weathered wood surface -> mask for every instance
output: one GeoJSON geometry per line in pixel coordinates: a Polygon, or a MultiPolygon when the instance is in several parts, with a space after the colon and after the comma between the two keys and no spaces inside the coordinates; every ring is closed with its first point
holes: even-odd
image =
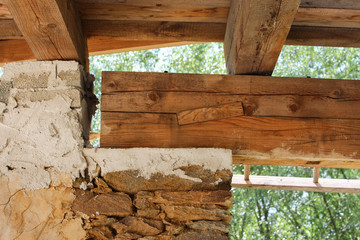
{"type": "Polygon", "coordinates": [[[1,40],[16,39],[23,39],[23,35],[22,34],[18,28],[14,20],[8,19],[3,19],[1,20],[0,21],[0,38],[1,40]]]}
{"type": "Polygon", "coordinates": [[[359,110],[360,82],[352,80],[331,80],[291,78],[276,78],[260,76],[202,75],[188,74],[150,73],[103,72],[102,118],[101,147],[221,147],[233,149],[235,153],[254,158],[274,152],[274,158],[279,157],[279,149],[286,152],[285,159],[299,156],[300,159],[310,158],[343,159],[359,158],[360,136],[360,115],[359,110]],[[183,111],[189,112],[194,109],[220,107],[225,104],[232,104],[241,101],[246,116],[240,116],[189,124],[180,126],[176,114],[183,111]]]}
{"type": "Polygon", "coordinates": [[[222,41],[225,33],[225,24],[221,23],[199,23],[177,22],[164,22],[142,21],[110,21],[88,20],[84,22],[84,31],[88,38],[96,37],[100,36],[104,39],[113,39],[126,41],[130,40],[147,41],[182,41],[205,42],[215,42],[222,41]]]}
{"type": "Polygon", "coordinates": [[[82,33],[80,18],[77,14],[72,1],[68,0],[64,1],[48,0],[3,0],[8,8],[18,27],[38,60],[70,59],[79,61],[86,66],[87,60],[87,55],[86,40],[82,33]]]}
{"type": "Polygon", "coordinates": [[[33,53],[25,40],[2,40],[4,41],[0,41],[0,66],[1,66],[6,63],[11,62],[18,61],[31,60],[35,60],[35,57],[33,53]]]}
{"type": "Polygon", "coordinates": [[[232,187],[237,188],[263,189],[276,190],[285,190],[304,191],[323,192],[346,193],[360,193],[360,180],[333,179],[319,179],[319,183],[313,183],[313,178],[284,177],[262,176],[250,176],[250,180],[244,180],[244,175],[234,175],[232,182],[232,187]]]}
{"type": "Polygon", "coordinates": [[[299,8],[292,26],[308,26],[317,27],[315,26],[332,27],[355,28],[360,28],[360,10],[342,9],[315,8],[299,8]]]}
{"type": "Polygon", "coordinates": [[[181,125],[191,124],[195,123],[211,121],[244,115],[243,108],[243,104],[240,102],[236,102],[234,103],[222,104],[222,105],[199,108],[190,110],[186,110],[178,112],[177,115],[178,124],[181,125]]]}
{"type": "Polygon", "coordinates": [[[299,157],[309,155],[313,157],[344,158],[351,158],[358,159],[360,155],[359,151],[360,143],[360,120],[304,119],[295,119],[260,117],[237,117],[201,123],[179,126],[175,114],[103,112],[102,111],[101,140],[101,147],[129,148],[134,147],[163,147],[170,148],[203,147],[215,147],[232,149],[234,154],[242,153],[246,150],[259,155],[273,151],[282,150],[299,157]]]}
{"type": "Polygon", "coordinates": [[[343,28],[321,27],[293,26],[290,31],[287,39],[285,44],[288,45],[318,46],[339,47],[351,47],[360,48],[360,28],[343,28]]]}
{"type": "Polygon", "coordinates": [[[294,0],[290,1],[284,0],[232,0],[228,17],[224,42],[224,50],[227,70],[228,74],[248,74],[271,75],[286,39],[299,6],[301,0],[294,0]]]}
{"type": "Polygon", "coordinates": [[[300,6],[304,8],[308,7],[313,8],[326,8],[345,9],[360,9],[360,1],[356,0],[302,0],[300,6]]]}
{"type": "Polygon", "coordinates": [[[329,158],[323,157],[319,158],[315,158],[311,155],[307,156],[298,156],[294,155],[292,156],[288,156],[288,152],[280,152],[274,151],[266,154],[260,155],[255,155],[257,154],[246,151],[245,150],[244,154],[239,154],[233,155],[233,164],[238,165],[247,165],[251,164],[256,165],[279,166],[286,166],[309,167],[337,168],[347,168],[360,169],[360,161],[355,160],[350,158],[343,158],[340,156],[336,158],[329,158]]]}

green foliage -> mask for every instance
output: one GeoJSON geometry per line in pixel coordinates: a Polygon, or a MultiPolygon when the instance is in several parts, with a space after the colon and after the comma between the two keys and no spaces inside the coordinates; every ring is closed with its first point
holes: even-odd
{"type": "MultiPolygon", "coordinates": [[[[233,215],[231,239],[360,239],[360,215],[359,206],[360,202],[359,195],[353,194],[320,193],[293,191],[273,191],[267,190],[233,189],[234,202],[231,211],[233,215]]],[[[159,72],[166,71],[174,73],[226,74],[222,43],[210,43],[170,48],[125,53],[94,57],[90,58],[90,72],[96,76],[95,90],[98,97],[100,97],[101,89],[101,71],[138,71],[147,72],[152,71],[159,72]]],[[[285,46],[272,76],[350,79],[360,79],[360,50],[351,48],[334,48],[312,47],[285,46]]],[[[312,177],[312,168],[252,166],[252,174],[259,175],[305,177],[312,177]]],[[[360,179],[359,170],[344,169],[321,169],[321,178],[352,178],[360,179]]],[[[97,112],[93,122],[93,131],[100,132],[100,112],[97,112]]],[[[234,174],[242,174],[243,166],[234,166],[234,174]]]]}

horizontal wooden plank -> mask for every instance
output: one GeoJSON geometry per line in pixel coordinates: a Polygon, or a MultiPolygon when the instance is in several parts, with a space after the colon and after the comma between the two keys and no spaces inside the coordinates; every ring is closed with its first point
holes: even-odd
{"type": "Polygon", "coordinates": [[[177,118],[179,125],[183,125],[196,123],[216,120],[244,115],[242,102],[234,102],[236,103],[222,104],[222,105],[206,107],[188,110],[181,111],[177,113],[177,118]]]}
{"type": "Polygon", "coordinates": [[[4,40],[0,41],[0,66],[4,64],[5,63],[17,61],[31,60],[35,60],[35,57],[25,40],[4,40]]]}
{"type": "Polygon", "coordinates": [[[104,39],[112,39],[128,41],[130,40],[153,41],[181,41],[204,42],[216,42],[223,41],[225,30],[225,23],[199,23],[177,22],[164,22],[142,21],[111,21],[91,20],[87,20],[83,21],[84,27],[84,31],[88,38],[96,37],[100,36],[104,39]]]}
{"type": "Polygon", "coordinates": [[[1,40],[14,39],[23,39],[23,35],[22,34],[18,28],[14,20],[10,19],[4,19],[0,20],[0,30],[1,28],[0,34],[0,38],[1,40]]]}
{"type": "Polygon", "coordinates": [[[351,47],[360,48],[360,28],[342,28],[320,27],[294,26],[290,30],[288,37],[284,45],[291,45],[314,46],[341,47],[351,47]]]}
{"type": "Polygon", "coordinates": [[[201,123],[179,126],[175,114],[130,113],[102,112],[101,131],[101,147],[129,148],[134,147],[172,147],[176,148],[189,147],[216,147],[232,149],[234,154],[240,153],[244,155],[247,149],[252,156],[275,151],[284,151],[290,154],[305,157],[311,155],[312,158],[322,157],[331,158],[351,158],[356,159],[360,158],[360,120],[299,119],[287,118],[253,117],[237,117],[201,123]]]}
{"type": "Polygon", "coordinates": [[[0,19],[12,19],[12,17],[6,5],[2,2],[0,2],[0,19]]]}
{"type": "Polygon", "coordinates": [[[104,71],[102,74],[102,93],[107,94],[120,92],[149,91],[168,91],[191,92],[220,93],[251,95],[290,95],[313,96],[325,96],[331,98],[358,99],[360,95],[360,81],[354,80],[321,79],[303,78],[287,78],[264,76],[241,75],[237,76],[228,75],[198,74],[155,73],[125,72],[114,72],[104,71]]]}
{"type": "Polygon", "coordinates": [[[248,181],[244,180],[244,175],[234,175],[232,181],[232,187],[237,188],[261,189],[276,190],[283,190],[304,191],[323,192],[346,193],[360,193],[360,180],[334,179],[319,179],[319,183],[313,183],[313,178],[284,177],[262,176],[250,176],[250,179],[248,181]]]}
{"type": "Polygon", "coordinates": [[[302,0],[300,6],[300,7],[307,8],[305,7],[318,8],[326,8],[345,9],[360,9],[360,1],[356,0],[302,0]]]}
{"type": "MultiPolygon", "coordinates": [[[[126,92],[115,94],[103,94],[101,106],[102,111],[121,112],[137,112],[160,113],[175,113],[182,112],[181,116],[189,114],[189,109],[210,108],[217,105],[228,104],[236,102],[242,102],[244,109],[244,114],[250,116],[296,117],[319,118],[323,118],[360,119],[360,111],[356,111],[360,108],[360,94],[359,99],[346,101],[343,99],[334,99],[326,97],[312,96],[290,95],[270,95],[266,96],[242,95],[195,92],[163,92],[151,91],[149,92],[126,92]]],[[[191,121],[183,119],[186,122],[191,121]]]]}
{"type": "Polygon", "coordinates": [[[306,26],[310,26],[317,27],[315,26],[331,27],[354,28],[360,28],[360,10],[342,9],[317,8],[300,8],[297,13],[294,20],[293,25],[298,26],[296,25],[306,26]]]}
{"type": "Polygon", "coordinates": [[[274,152],[265,154],[261,156],[251,155],[251,153],[247,152],[243,155],[233,155],[233,164],[238,165],[255,165],[278,166],[314,167],[333,168],[343,168],[360,169],[360,160],[352,159],[340,158],[317,158],[301,156],[286,157],[280,152],[274,152]]]}

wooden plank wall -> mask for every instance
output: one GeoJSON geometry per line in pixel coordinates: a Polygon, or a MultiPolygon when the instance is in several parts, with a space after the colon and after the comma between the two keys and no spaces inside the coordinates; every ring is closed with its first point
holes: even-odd
{"type": "Polygon", "coordinates": [[[103,72],[101,147],[127,148],[132,147],[219,147],[232,149],[234,154],[245,156],[261,156],[269,153],[280,156],[285,159],[297,158],[322,159],[360,159],[360,151],[360,81],[346,80],[331,80],[303,78],[278,78],[262,76],[200,75],[188,74],[109,72],[103,72]],[[188,114],[193,112],[193,117],[188,115],[185,124],[178,123],[184,111],[188,114]],[[233,107],[240,103],[238,111],[233,107]],[[231,113],[226,112],[230,105],[231,113]]]}

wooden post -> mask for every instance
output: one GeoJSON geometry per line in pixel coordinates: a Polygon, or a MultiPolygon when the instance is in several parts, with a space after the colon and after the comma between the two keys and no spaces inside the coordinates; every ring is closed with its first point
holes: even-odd
{"type": "Polygon", "coordinates": [[[318,183],[319,182],[320,168],[321,167],[315,167],[314,170],[313,179],[313,183],[318,183]]]}
{"type": "Polygon", "coordinates": [[[250,173],[251,167],[251,165],[244,165],[244,180],[247,181],[249,180],[250,173]]]}

